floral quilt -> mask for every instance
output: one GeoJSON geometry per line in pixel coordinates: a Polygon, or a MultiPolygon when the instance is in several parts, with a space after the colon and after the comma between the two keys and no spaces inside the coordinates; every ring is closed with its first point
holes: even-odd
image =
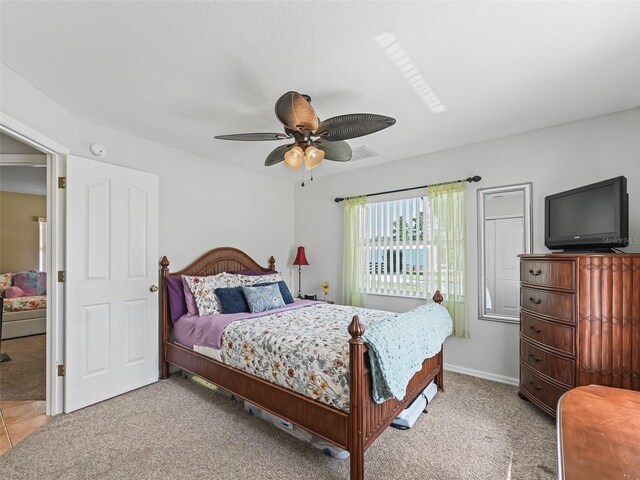
{"type": "Polygon", "coordinates": [[[46,295],[40,296],[28,296],[12,298],[4,298],[3,307],[3,312],[15,312],[31,310],[44,309],[46,308],[46,295]]]}
{"type": "Polygon", "coordinates": [[[354,315],[358,314],[366,330],[367,322],[398,315],[389,312],[322,303],[312,305],[261,317],[237,321],[226,326],[223,333],[220,354],[222,362],[229,365],[344,411],[349,409],[349,335],[347,328],[354,315]]]}

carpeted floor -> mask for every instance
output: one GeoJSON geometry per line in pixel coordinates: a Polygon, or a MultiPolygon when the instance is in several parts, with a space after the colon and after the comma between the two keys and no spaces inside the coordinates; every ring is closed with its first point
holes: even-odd
{"type": "Polygon", "coordinates": [[[0,401],[13,400],[44,400],[46,393],[46,334],[1,341],[1,353],[7,353],[11,358],[11,362],[0,363],[0,401]]]}
{"type": "MultiPolygon", "coordinates": [[[[0,458],[0,471],[4,480],[37,479],[163,479],[196,478],[210,479],[347,480],[349,462],[324,456],[321,452],[245,412],[241,404],[175,375],[169,379],[67,415],[58,416],[0,458]]],[[[429,406],[429,413],[422,416],[410,431],[387,429],[366,453],[366,480],[492,479],[553,479],[556,475],[556,445],[554,421],[516,396],[516,388],[467,376],[446,372],[445,388],[429,406]]]]}

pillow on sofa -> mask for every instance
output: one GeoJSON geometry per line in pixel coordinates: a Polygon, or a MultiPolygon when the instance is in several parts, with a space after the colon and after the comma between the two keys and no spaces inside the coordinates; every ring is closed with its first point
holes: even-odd
{"type": "Polygon", "coordinates": [[[4,291],[4,297],[7,298],[14,298],[26,296],[21,288],[16,286],[8,286],[4,291]]]}
{"type": "Polygon", "coordinates": [[[250,309],[251,313],[257,313],[286,306],[285,304],[277,284],[273,284],[269,285],[256,287],[241,287],[243,291],[250,309]]]}
{"type": "Polygon", "coordinates": [[[250,311],[246,298],[241,287],[228,287],[224,288],[218,288],[215,290],[215,294],[220,302],[222,309],[222,313],[226,314],[248,312],[250,311]]]}
{"type": "Polygon", "coordinates": [[[8,272],[9,273],[0,274],[0,296],[3,296],[6,288],[11,286],[12,278],[12,273],[8,272]]]}
{"type": "Polygon", "coordinates": [[[18,272],[13,275],[13,285],[21,288],[24,292],[24,296],[33,296],[46,295],[46,272],[40,272],[33,270],[32,271],[18,272]]]}

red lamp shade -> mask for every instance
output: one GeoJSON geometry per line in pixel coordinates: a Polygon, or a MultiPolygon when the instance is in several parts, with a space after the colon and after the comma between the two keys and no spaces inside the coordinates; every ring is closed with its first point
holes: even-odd
{"type": "Polygon", "coordinates": [[[295,259],[293,263],[293,265],[309,265],[308,260],[307,262],[305,251],[305,247],[301,246],[300,245],[297,249],[297,254],[295,259]]]}

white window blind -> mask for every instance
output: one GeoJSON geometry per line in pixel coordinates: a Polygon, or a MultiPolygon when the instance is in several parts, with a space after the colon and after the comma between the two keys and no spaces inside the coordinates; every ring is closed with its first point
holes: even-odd
{"type": "Polygon", "coordinates": [[[368,293],[424,298],[426,294],[425,277],[425,253],[424,216],[425,204],[422,196],[407,199],[395,200],[367,204],[366,221],[367,225],[365,239],[363,246],[365,263],[363,283],[363,290],[368,293]]]}
{"type": "Polygon", "coordinates": [[[46,271],[47,247],[47,221],[46,217],[38,217],[39,233],[39,271],[46,271]]]}

